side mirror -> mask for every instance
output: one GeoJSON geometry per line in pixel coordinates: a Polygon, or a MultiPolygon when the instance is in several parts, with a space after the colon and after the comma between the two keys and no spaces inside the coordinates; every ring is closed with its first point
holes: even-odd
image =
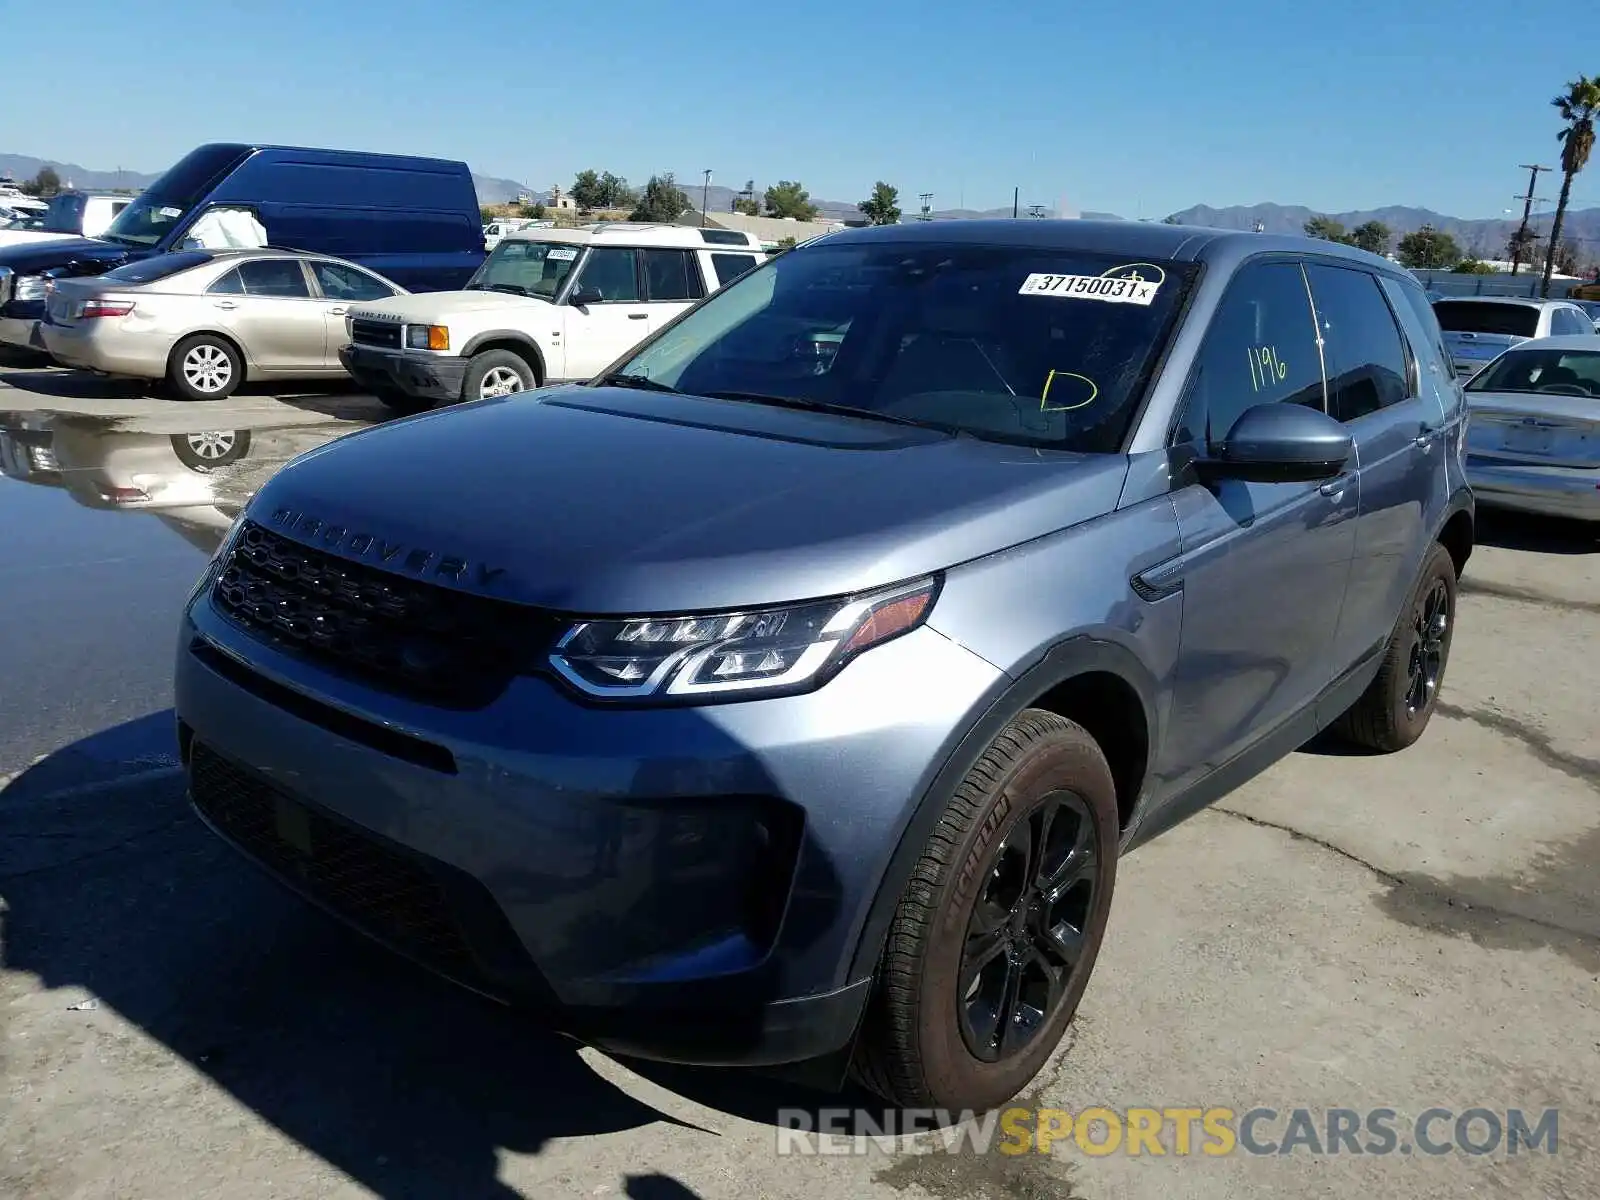
{"type": "Polygon", "coordinates": [[[569,297],[568,304],[577,307],[584,307],[591,304],[603,302],[604,298],[599,289],[591,287],[585,287],[580,284],[573,291],[569,297]]]}
{"type": "Polygon", "coordinates": [[[1268,403],[1247,409],[1230,429],[1216,457],[1197,460],[1195,466],[1204,480],[1229,478],[1252,482],[1313,482],[1334,477],[1342,470],[1354,451],[1353,441],[1345,426],[1327,414],[1305,406],[1283,403],[1268,403]]]}

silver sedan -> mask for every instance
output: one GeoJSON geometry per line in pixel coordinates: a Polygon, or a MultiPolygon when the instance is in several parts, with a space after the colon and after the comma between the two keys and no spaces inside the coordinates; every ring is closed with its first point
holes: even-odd
{"type": "Polygon", "coordinates": [[[342,260],[295,251],[253,250],[184,250],[129,264],[97,277],[53,281],[39,330],[46,348],[57,363],[111,375],[167,380],[177,398],[192,400],[221,399],[249,380],[308,379],[345,376],[338,352],[349,341],[345,316],[349,304],[406,295],[406,289],[370,271],[342,260]]]}
{"type": "Polygon", "coordinates": [[[1600,522],[1600,336],[1573,335],[1525,341],[1492,361],[1465,387],[1470,413],[1467,477],[1480,505],[1600,522]]]}

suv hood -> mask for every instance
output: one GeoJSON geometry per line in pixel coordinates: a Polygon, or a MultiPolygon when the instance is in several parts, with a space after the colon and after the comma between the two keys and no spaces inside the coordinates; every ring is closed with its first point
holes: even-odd
{"type": "Polygon", "coordinates": [[[49,240],[0,246],[0,265],[12,269],[17,275],[36,274],[51,269],[64,268],[69,275],[88,275],[99,274],[125,262],[150,256],[154,251],[148,248],[130,246],[103,240],[60,235],[49,235],[49,240]]]}
{"type": "Polygon", "coordinates": [[[502,310],[507,308],[548,307],[550,302],[544,298],[524,296],[503,292],[476,290],[464,291],[430,292],[362,303],[351,309],[351,316],[370,315],[413,323],[431,323],[449,315],[502,310]]]}
{"type": "Polygon", "coordinates": [[[829,597],[882,586],[962,563],[1100,516],[1115,508],[1129,466],[1125,457],[1032,450],[866,420],[693,397],[587,387],[567,387],[458,407],[362,431],[305,454],[274,476],[249,505],[251,519],[309,544],[438,583],[572,613],[606,615],[733,608],[829,597]]]}

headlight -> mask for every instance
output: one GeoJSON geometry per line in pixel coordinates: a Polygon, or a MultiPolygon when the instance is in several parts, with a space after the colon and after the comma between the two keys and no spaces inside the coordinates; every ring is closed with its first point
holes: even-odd
{"type": "Polygon", "coordinates": [[[44,299],[47,289],[47,282],[44,277],[33,275],[25,275],[16,277],[13,285],[12,298],[18,301],[34,301],[44,299]]]}
{"type": "Polygon", "coordinates": [[[937,592],[937,580],[929,579],[854,598],[714,615],[659,616],[579,622],[564,632],[550,656],[551,667],[573,686],[596,698],[674,700],[748,697],[754,693],[789,692],[819,686],[859,653],[918,627],[929,613],[937,592]]]}
{"type": "Polygon", "coordinates": [[[406,330],[406,344],[408,348],[438,351],[447,351],[450,347],[448,327],[429,325],[407,325],[406,330]]]}

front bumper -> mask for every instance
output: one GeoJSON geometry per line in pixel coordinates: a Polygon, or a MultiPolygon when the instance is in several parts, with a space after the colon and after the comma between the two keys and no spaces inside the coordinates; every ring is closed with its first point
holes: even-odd
{"type": "Polygon", "coordinates": [[[1469,456],[1466,465],[1467,481],[1480,505],[1539,515],[1600,522],[1600,470],[1527,464],[1513,464],[1469,456]]]}
{"type": "Polygon", "coordinates": [[[397,350],[351,343],[340,349],[339,356],[343,367],[359,385],[369,390],[398,390],[408,395],[452,402],[461,399],[466,360],[419,351],[397,350]]]}
{"type": "Polygon", "coordinates": [[[869,906],[912,812],[976,711],[987,707],[1004,679],[995,668],[926,627],[870,651],[813,694],[699,708],[627,709],[586,707],[544,677],[519,678],[497,701],[478,711],[442,710],[371,690],[275,649],[238,630],[202,596],[185,617],[177,659],[176,706],[194,803],[211,826],[286,883],[379,940],[482,993],[543,1012],[555,1027],[612,1052],[692,1064],[770,1065],[822,1057],[851,1039],[871,981],[848,976],[869,906]]]}

